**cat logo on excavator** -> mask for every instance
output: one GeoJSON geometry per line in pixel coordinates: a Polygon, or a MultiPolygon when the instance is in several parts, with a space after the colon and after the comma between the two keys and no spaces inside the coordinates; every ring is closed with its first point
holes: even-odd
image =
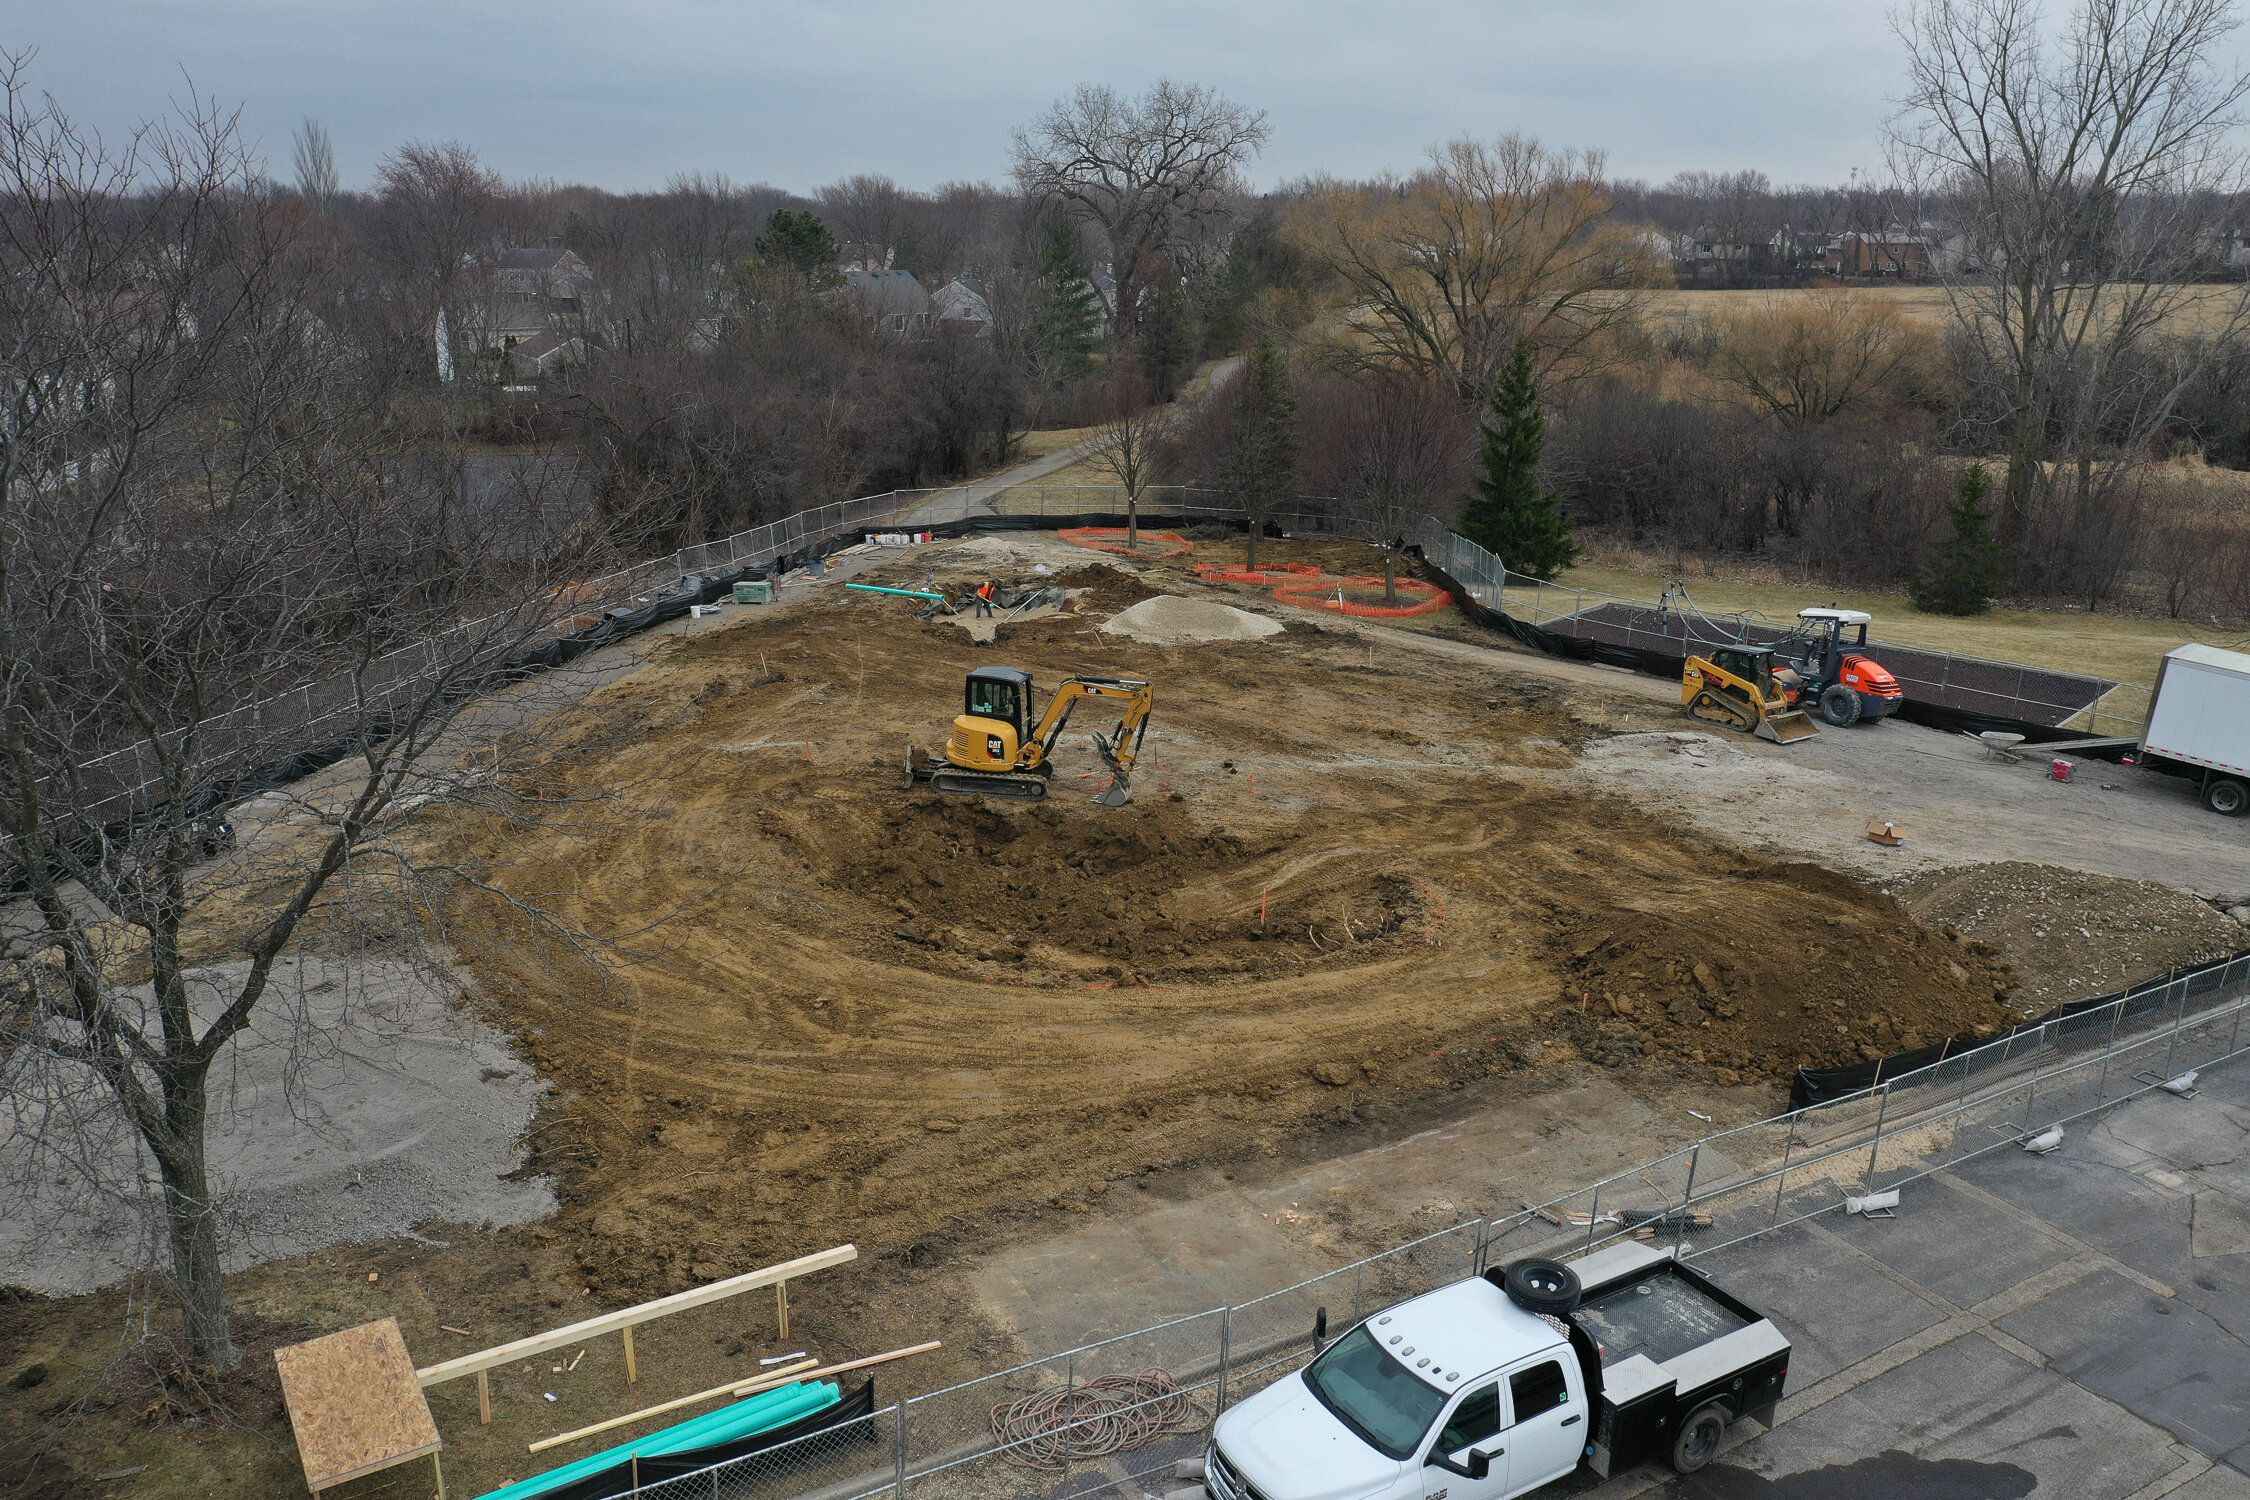
{"type": "Polygon", "coordinates": [[[1691,717],[1701,722],[1750,731],[1761,738],[1784,745],[1819,736],[1820,731],[1802,710],[1793,707],[1797,675],[1785,667],[1776,671],[1772,646],[1733,645],[1714,649],[1710,657],[1690,656],[1684,665],[1681,700],[1691,717]]]}
{"type": "Polygon", "coordinates": [[[1130,773],[1145,733],[1153,701],[1153,688],[1146,681],[1089,677],[1066,678],[1056,689],[1043,716],[1033,725],[1033,675],[1017,668],[990,666],[972,670],[967,678],[963,713],[956,717],[942,758],[928,756],[918,747],[910,746],[908,756],[909,788],[922,784],[952,795],[992,795],[1024,800],[1044,799],[1053,773],[1052,751],[1077,704],[1088,697],[1122,701],[1123,715],[1113,731],[1088,735],[1112,775],[1110,782],[1095,800],[1106,807],[1123,806],[1130,797],[1130,773]]]}

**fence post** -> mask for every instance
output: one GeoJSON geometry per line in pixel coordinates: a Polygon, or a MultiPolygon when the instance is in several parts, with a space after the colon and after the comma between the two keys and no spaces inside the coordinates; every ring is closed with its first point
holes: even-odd
{"type": "Polygon", "coordinates": [[[909,1402],[902,1398],[895,1405],[895,1419],[894,1494],[898,1497],[904,1497],[907,1478],[908,1456],[908,1422],[909,1402]]]}
{"type": "MultiPolygon", "coordinates": [[[[2027,1090],[2027,1097],[2022,1130],[2028,1136],[2033,1106],[2036,1096],[2036,1087],[2039,1071],[2036,1060],[2027,1090]]],[[[2047,1024],[2043,1024],[2040,1029],[2041,1037],[2034,1056],[2044,1051],[2047,1028],[2047,1024]]]]}
{"type": "Polygon", "coordinates": [[[1769,1223],[1769,1229],[1777,1224],[1781,1205],[1786,1186],[1786,1175],[1793,1151],[1795,1131],[1802,1112],[1792,1112],[1785,1138],[1784,1155],[1781,1167],[1776,1178],[1777,1185],[1773,1211],[1769,1223]]]}
{"type": "Polygon", "coordinates": [[[2097,1102],[2106,1100],[2106,1080],[2113,1054],[2116,1035],[2121,1018],[2124,1002],[2122,998],[2112,1004],[2112,1023],[2105,1041],[2103,1062],[2098,1084],[2097,1102]]]}
{"type": "Polygon", "coordinates": [[[2173,1066],[2175,1060],[2179,1035],[2184,1022],[2185,1003],[2188,985],[2178,978],[2178,970],[2174,968],[2172,982],[2178,987],[2178,995],[2175,1022],[2171,1035],[2163,1077],[2166,1082],[2174,1077],[2173,1066]]]}
{"type": "Polygon", "coordinates": [[[1892,1090],[1891,1083],[1884,1083],[1882,1087],[1868,1166],[1866,1172],[1870,1192],[1875,1188],[1874,1177],[1876,1172],[1889,1095],[1892,1090]]]}
{"type": "Polygon", "coordinates": [[[1591,1248],[1598,1226],[1600,1186],[1596,1185],[1588,1212],[1589,1220],[1587,1242],[1587,1249],[1591,1248]]]}
{"type": "Polygon", "coordinates": [[[1691,1151],[1690,1165],[1679,1216],[1676,1222],[1674,1252],[1676,1260],[1684,1238],[1685,1228],[1693,1200],[1693,1194],[1702,1141],[1698,1141],[1691,1151]]]}
{"type": "Polygon", "coordinates": [[[1231,1355],[1231,1304],[1221,1308],[1221,1316],[1218,1387],[1214,1412],[1214,1417],[1224,1412],[1227,1402],[1231,1355]]]}
{"type": "Polygon", "coordinates": [[[1364,1317],[1363,1282],[1364,1274],[1364,1261],[1354,1264],[1354,1321],[1364,1317]]]}

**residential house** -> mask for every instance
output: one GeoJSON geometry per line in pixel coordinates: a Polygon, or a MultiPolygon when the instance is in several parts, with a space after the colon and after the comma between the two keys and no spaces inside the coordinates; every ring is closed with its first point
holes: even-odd
{"type": "Polygon", "coordinates": [[[930,296],[931,314],[939,327],[981,338],[990,337],[993,319],[986,296],[972,279],[955,278],[930,296]]]}
{"type": "Polygon", "coordinates": [[[574,252],[553,242],[544,247],[510,249],[499,254],[472,279],[470,296],[451,323],[442,309],[438,317],[439,378],[452,380],[457,359],[466,359],[507,381],[532,381],[555,373],[562,365],[582,361],[586,348],[584,333],[596,280],[590,267],[574,252]]]}
{"type": "Polygon", "coordinates": [[[901,337],[916,336],[928,331],[932,320],[932,299],[912,274],[903,270],[848,267],[841,272],[844,291],[854,299],[876,329],[901,337]]]}

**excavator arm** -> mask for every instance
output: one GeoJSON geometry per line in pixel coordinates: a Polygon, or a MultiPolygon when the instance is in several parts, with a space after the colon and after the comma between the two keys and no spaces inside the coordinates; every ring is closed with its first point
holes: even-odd
{"type": "Polygon", "coordinates": [[[1095,800],[1105,806],[1121,806],[1130,798],[1130,773],[1143,740],[1153,704],[1152,684],[1134,679],[1070,678],[1059,684],[1032,735],[1042,761],[1049,757],[1079,702],[1089,698],[1119,700],[1124,710],[1113,732],[1096,731],[1088,736],[1112,774],[1110,784],[1095,800]]]}

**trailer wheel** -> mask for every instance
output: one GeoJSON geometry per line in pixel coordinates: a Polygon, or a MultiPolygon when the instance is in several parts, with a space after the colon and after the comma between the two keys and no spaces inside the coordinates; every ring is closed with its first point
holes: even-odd
{"type": "Polygon", "coordinates": [[[1582,1285],[1577,1275],[1570,1267],[1553,1260],[1529,1258],[1511,1263],[1506,1269],[1503,1288],[1510,1300],[1531,1313],[1559,1316],[1576,1310],[1582,1293],[1582,1285]]]}
{"type": "Polygon", "coordinates": [[[1728,1412],[1722,1403],[1715,1401],[1698,1408],[1682,1423],[1669,1454],[1669,1463],[1679,1474],[1690,1474],[1702,1468],[1716,1455],[1727,1424],[1728,1412]]]}
{"type": "Polygon", "coordinates": [[[1819,701],[1821,715],[1829,725],[1840,728],[1849,727],[1858,722],[1862,716],[1862,706],[1859,694],[1853,688],[1837,682],[1824,690],[1819,701]]]}
{"type": "Polygon", "coordinates": [[[2203,802],[2209,810],[2223,816],[2241,816],[2250,806],[2250,787],[2243,782],[2232,778],[2215,778],[2203,789],[2203,802]]]}

